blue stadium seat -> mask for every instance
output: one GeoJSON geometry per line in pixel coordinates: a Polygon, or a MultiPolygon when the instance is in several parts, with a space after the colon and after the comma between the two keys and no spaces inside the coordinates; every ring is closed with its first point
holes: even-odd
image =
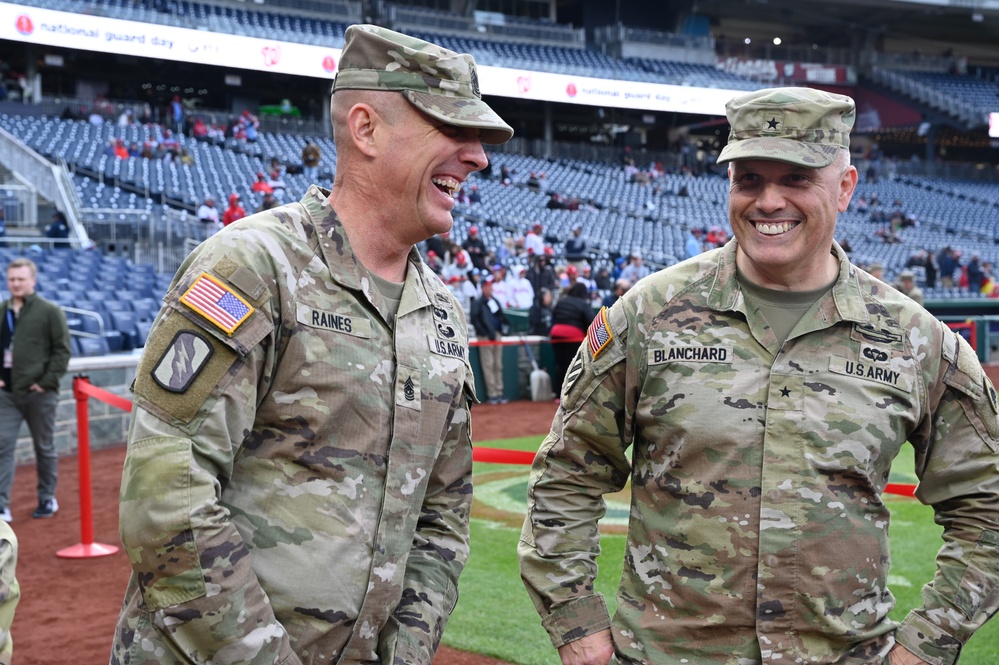
{"type": "Polygon", "coordinates": [[[96,356],[107,355],[110,351],[106,340],[101,338],[81,337],[73,337],[79,350],[79,355],[87,357],[92,356],[96,356]]]}
{"type": "Polygon", "coordinates": [[[113,330],[120,332],[123,336],[122,350],[128,351],[136,347],[137,340],[136,321],[135,314],[130,311],[111,311],[110,314],[113,330]]]}

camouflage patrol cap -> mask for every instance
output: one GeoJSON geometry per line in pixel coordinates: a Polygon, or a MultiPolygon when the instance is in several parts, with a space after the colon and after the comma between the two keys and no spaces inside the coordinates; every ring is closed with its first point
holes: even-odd
{"type": "Polygon", "coordinates": [[[855,121],[855,103],[850,97],[802,87],[764,89],[735,97],[726,104],[726,114],[731,127],[728,142],[719,155],[718,163],[741,159],[760,159],[782,161],[802,166],[818,168],[830,165],[840,149],[849,149],[850,133],[855,121]]]}
{"type": "Polygon", "coordinates": [[[480,129],[482,143],[499,144],[513,137],[513,129],[481,99],[475,61],[471,55],[456,53],[420,39],[374,25],[350,25],[345,32],[345,42],[332,91],[346,89],[399,91],[419,110],[436,119],[454,126],[480,129]]]}

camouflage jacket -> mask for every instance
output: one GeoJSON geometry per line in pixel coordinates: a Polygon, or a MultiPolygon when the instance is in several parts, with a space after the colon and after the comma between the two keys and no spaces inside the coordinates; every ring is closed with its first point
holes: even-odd
{"type": "Polygon", "coordinates": [[[647,277],[596,319],[569,370],[558,414],[535,462],[529,487],[529,511],[520,543],[521,573],[555,647],[611,626],[618,659],[650,664],[747,665],[769,662],[856,665],[881,662],[896,640],[931,664],[954,663],[964,642],[999,606],[999,495],[997,402],[995,392],[969,344],[916,304],[850,264],[839,246],[840,274],[833,288],[805,314],[782,346],[757,311],[749,311],[736,279],[734,242],[647,277]],[[882,499],[892,461],[908,439],[914,449],[920,501],[933,506],[944,540],[933,581],[924,588],[922,605],[897,625],[886,617],[895,603],[889,588],[888,510],[882,499]],[[613,622],[593,586],[603,494],[622,489],[630,478],[632,495],[625,560],[613,622]]]}
{"type": "Polygon", "coordinates": [[[361,663],[429,664],[457,598],[456,582],[467,558],[471,481],[471,449],[468,401],[474,398],[463,311],[413,249],[399,309],[392,325],[384,299],[354,255],[324,190],[312,186],[301,201],[246,218],[209,239],[182,265],[150,334],[134,383],[134,409],[121,490],[120,531],[133,571],[115,635],[111,663],[119,665],[158,663],[304,664],[361,663]]]}

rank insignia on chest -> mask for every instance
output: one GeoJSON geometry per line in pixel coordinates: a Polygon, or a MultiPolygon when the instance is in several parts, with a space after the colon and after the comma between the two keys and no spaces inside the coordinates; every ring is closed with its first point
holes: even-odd
{"type": "Polygon", "coordinates": [[[602,307],[590,325],[587,334],[587,342],[589,350],[593,359],[596,359],[609,345],[613,338],[613,335],[607,321],[606,307],[602,307]]]}
{"type": "Polygon", "coordinates": [[[182,303],[202,316],[218,328],[230,335],[253,313],[254,308],[225,284],[206,273],[202,273],[180,299],[182,303]]]}

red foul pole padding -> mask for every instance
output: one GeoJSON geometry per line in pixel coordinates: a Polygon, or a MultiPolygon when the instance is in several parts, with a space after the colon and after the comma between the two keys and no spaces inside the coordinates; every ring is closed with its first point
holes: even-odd
{"type": "Polygon", "coordinates": [[[117,396],[92,386],[86,376],[76,376],[73,382],[74,396],[76,400],[77,420],[81,539],[79,544],[57,551],[56,555],[61,558],[92,558],[114,554],[120,549],[116,546],[93,542],[93,517],[92,512],[90,448],[88,398],[93,395],[113,405],[131,411],[131,403],[117,396]]]}

